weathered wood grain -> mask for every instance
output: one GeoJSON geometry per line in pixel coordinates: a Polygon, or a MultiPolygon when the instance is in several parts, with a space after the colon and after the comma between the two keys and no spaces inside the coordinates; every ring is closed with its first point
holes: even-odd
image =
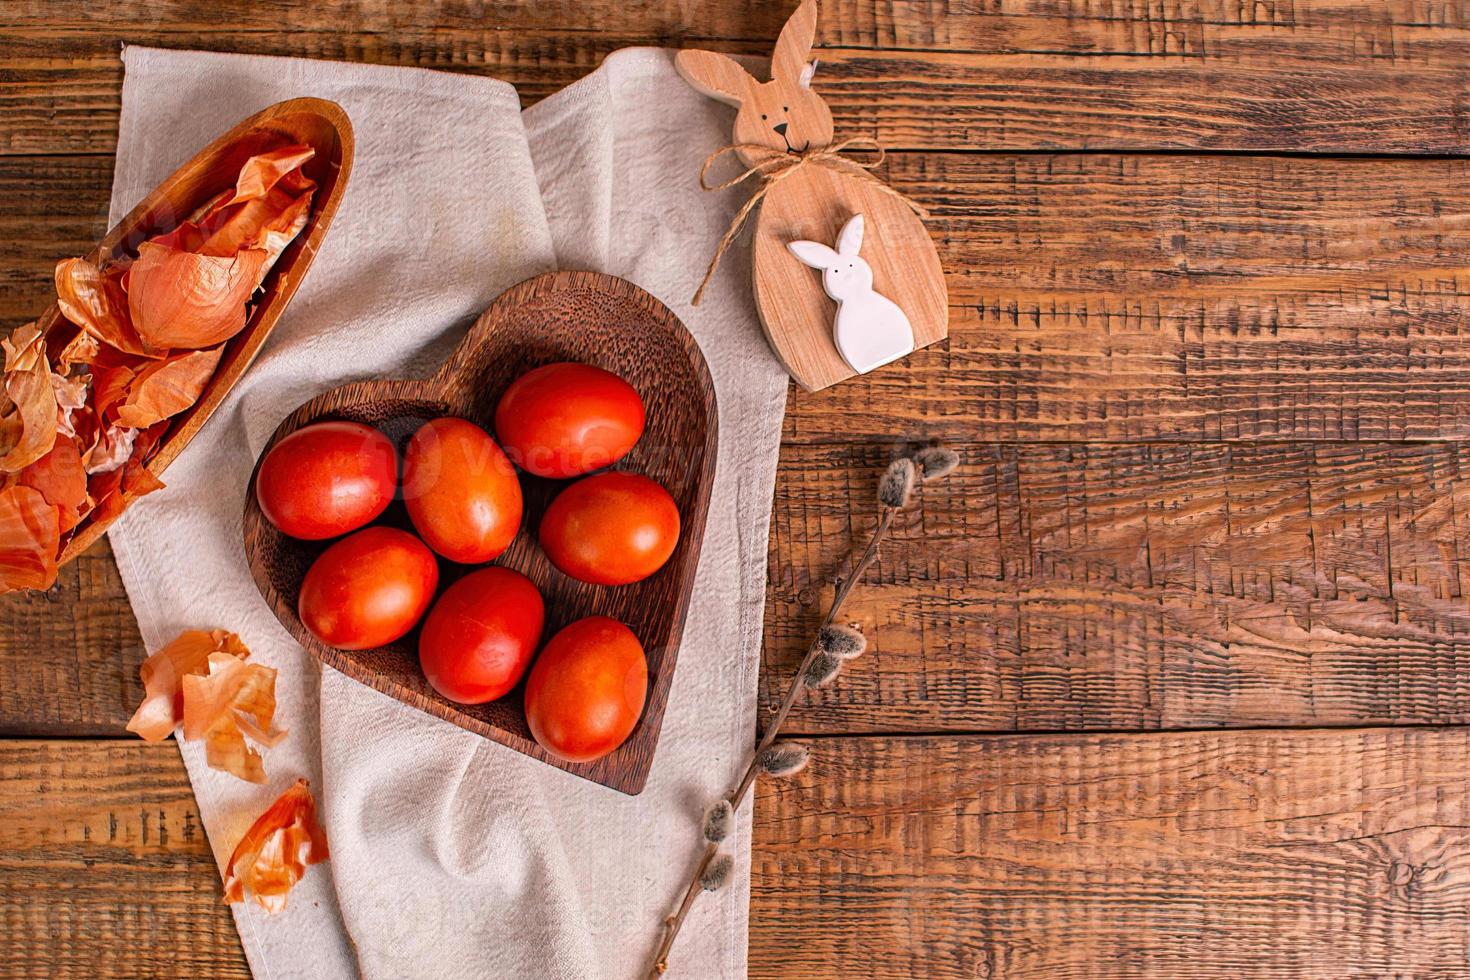
{"type": "MultiPolygon", "coordinates": [[[[791,782],[759,784],[755,814],[750,953],[752,977],[966,980],[973,978],[1303,977],[1460,975],[1470,951],[1466,897],[1470,890],[1470,732],[1423,729],[1229,733],[1139,736],[956,737],[816,740],[810,767],[791,782]]],[[[0,742],[0,973],[19,980],[112,977],[248,977],[176,749],[170,744],[75,742],[0,742]]]]}
{"type": "MultiPolygon", "coordinates": [[[[1009,0],[893,0],[878,6],[866,0],[821,0],[816,46],[942,51],[1194,56],[1239,54],[1232,44],[1273,38],[1315,60],[1331,61],[1354,54],[1459,66],[1451,42],[1470,26],[1470,12],[1457,0],[1009,0]]],[[[435,31],[494,30],[525,33],[551,29],[646,35],[667,40],[773,40],[793,9],[792,0],[750,0],[736,4],[707,0],[649,0],[636,4],[558,0],[475,0],[456,3],[424,3],[417,0],[230,0],[153,0],[145,4],[116,4],[104,21],[115,28],[215,32],[328,31],[381,34],[406,26],[435,31]]],[[[84,0],[11,0],[0,13],[0,27],[58,31],[95,29],[99,12],[84,0]]]]}
{"type": "Polygon", "coordinates": [[[1083,155],[977,157],[914,153],[894,159],[893,184],[931,208],[954,307],[949,342],[916,353],[897,366],[791,402],[787,440],[815,441],[846,433],[921,432],[953,439],[1033,440],[1463,438],[1470,430],[1470,340],[1464,328],[1470,284],[1464,261],[1470,178],[1467,162],[1083,155]]]}
{"type": "Polygon", "coordinates": [[[0,157],[0,329],[8,330],[21,323],[38,318],[54,300],[54,266],[59,259],[87,254],[106,233],[113,164],[112,159],[99,156],[62,156],[43,159],[0,157]]]}
{"type": "MultiPolygon", "coordinates": [[[[835,110],[839,132],[873,134],[891,146],[913,148],[1201,148],[1299,151],[1460,152],[1470,145],[1470,127],[1459,105],[1470,42],[1461,5],[1421,0],[1023,0],[1007,5],[917,0],[879,5],[844,0],[826,6],[817,39],[824,70],[818,83],[835,110]]],[[[633,44],[690,44],[762,54],[789,10],[789,4],[529,3],[412,4],[404,0],[204,4],[196,0],[106,6],[22,0],[0,15],[0,43],[7,51],[7,84],[0,94],[0,153],[111,151],[122,75],[116,52],[122,42],[423,66],[494,75],[514,83],[531,102],[590,71],[609,51],[633,44]]]]}
{"type": "Polygon", "coordinates": [[[134,741],[0,741],[0,974],[11,980],[136,980],[192,977],[247,980],[250,976],[179,754],[173,743],[149,745],[134,741]]]}
{"type": "Polygon", "coordinates": [[[756,810],[751,921],[751,977],[861,976],[878,980],[1106,980],[1110,978],[1291,978],[1463,976],[1470,957],[1470,796],[1470,735],[1462,730],[1372,730],[1097,737],[842,739],[817,741],[811,764],[794,782],[763,786],[756,810]]]}
{"type": "MultiPolygon", "coordinates": [[[[1453,154],[1470,146],[1462,95],[1470,78],[1470,5],[1449,0],[824,0],[818,80],[844,131],[873,133],[893,147],[988,151],[895,156],[893,182],[932,208],[953,298],[951,342],[894,371],[791,400],[773,524],[764,703],[792,670],[827,573],[850,545],[877,473],[901,440],[940,437],[958,443],[967,466],[904,523],[850,608],[874,637],[874,651],[793,720],[809,733],[1467,722],[1467,602],[1460,585],[1464,450],[1449,441],[1467,437],[1465,161],[1007,154],[1004,149],[1159,149],[1453,154]]],[[[760,788],[750,957],[753,977],[991,978],[1456,976],[1465,973],[1469,736],[1465,730],[1409,730],[814,738],[815,762],[793,782],[760,788]]],[[[425,66],[506,78],[531,102],[590,71],[612,49],[643,42],[764,53],[791,3],[270,0],[97,5],[76,0],[12,0],[0,7],[0,324],[20,323],[46,306],[51,262],[86,250],[103,229],[111,160],[115,139],[122,41],[425,66]]],[[[0,974],[22,978],[248,976],[174,747],[74,741],[0,744],[0,974]]],[[[0,598],[0,734],[115,734],[137,701],[141,645],[105,542],[71,566],[48,596],[0,598]]]]}
{"type": "MultiPolygon", "coordinates": [[[[1470,279],[1463,254],[1470,245],[1470,160],[1311,159],[1153,156],[899,154],[889,166],[895,185],[930,207],[951,296],[951,338],[894,366],[816,394],[794,393],[788,408],[787,442],[919,433],[959,440],[1441,439],[1470,437],[1470,279]]],[[[51,301],[51,268],[58,255],[80,254],[100,232],[111,181],[108,161],[85,157],[0,159],[0,324],[24,322],[51,301]]],[[[690,261],[689,290],[702,272],[703,257],[690,261]]]]}
{"type": "Polygon", "coordinates": [[[0,736],[118,736],[144,694],[137,670],[146,653],[110,548],[105,538],[59,572],[58,581],[48,592],[0,595],[0,723],[0,736]]]}
{"type": "MultiPolygon", "coordinates": [[[[824,732],[1195,728],[1214,726],[1470,723],[1470,599],[1464,574],[1470,494],[1470,456],[1462,444],[1389,443],[1014,445],[963,443],[961,470],[921,492],[922,506],[900,517],[874,568],[845,607],[871,638],[872,650],[792,715],[793,730],[824,732]]],[[[901,445],[785,446],[777,483],[770,551],[762,703],[768,709],[780,698],[830,597],[831,570],[867,538],[877,477],[901,445]]]]}

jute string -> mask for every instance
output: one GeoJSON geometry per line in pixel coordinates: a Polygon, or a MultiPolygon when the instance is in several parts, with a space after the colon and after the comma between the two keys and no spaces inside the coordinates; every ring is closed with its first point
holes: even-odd
{"type": "Polygon", "coordinates": [[[762,200],[777,184],[809,166],[817,166],[868,181],[885,193],[900,200],[922,218],[930,217],[928,211],[872,173],[886,159],[886,151],[876,140],[865,136],[855,136],[827,146],[794,153],[779,151],[765,145],[744,143],[727,145],[709,154],[700,170],[699,183],[704,191],[716,191],[731,188],[756,175],[762,182],[737,213],[718,245],[692,301],[697,306],[721,260],[748,218],[762,200]],[[739,175],[714,185],[707,183],[708,170],[725,154],[743,152],[766,154],[739,175]],[[844,151],[862,149],[875,152],[876,156],[870,160],[858,160],[842,156],[844,151]]]}

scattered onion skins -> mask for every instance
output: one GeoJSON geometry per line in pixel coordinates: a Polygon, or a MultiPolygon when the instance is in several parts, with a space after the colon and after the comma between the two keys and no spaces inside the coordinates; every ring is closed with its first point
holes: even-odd
{"type": "Polygon", "coordinates": [[[422,424],[399,449],[382,431],[358,423],[325,420],[297,430],[274,445],[257,468],[255,491],[261,513],[285,535],[326,544],[303,580],[297,607],[300,621],[319,642],[343,650],[371,649],[398,641],[418,629],[419,664],[431,686],[447,700],[474,705],[513,695],[523,685],[528,726],[542,749],[566,761],[586,763],[607,755],[627,741],[642,715],[648,687],[647,660],[639,639],[627,625],[604,616],[587,617],[567,624],[538,653],[546,620],[557,618],[531,580],[515,569],[484,564],[502,557],[522,528],[523,498],[518,470],[541,478],[568,480],[541,520],[538,539],[556,570],[582,583],[613,588],[644,580],[668,563],[681,533],[679,509],[666,489],[643,474],[593,471],[615,464],[630,452],[645,430],[645,407],[635,388],[612,373],[583,364],[557,363],[532,370],[508,386],[495,411],[496,438],[470,420],[445,417],[422,424]]]}

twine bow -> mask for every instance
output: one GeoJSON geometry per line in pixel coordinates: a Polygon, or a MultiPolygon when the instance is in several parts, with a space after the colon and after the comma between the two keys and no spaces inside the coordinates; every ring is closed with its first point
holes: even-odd
{"type": "Polygon", "coordinates": [[[886,159],[886,151],[874,138],[856,135],[825,147],[809,149],[796,153],[779,151],[765,145],[744,143],[727,145],[709,154],[700,170],[699,183],[704,191],[718,191],[735,186],[754,176],[761,177],[761,184],[739,210],[718,245],[692,301],[692,305],[699,305],[706,288],[723,256],[756,206],[775,185],[806,167],[814,165],[869,181],[886,193],[900,200],[922,218],[930,217],[928,211],[872,173],[886,159]],[[769,154],[738,175],[715,185],[707,184],[707,174],[713,164],[726,153],[755,152],[769,154]],[[842,156],[843,152],[858,148],[874,151],[878,155],[867,162],[842,156]]]}

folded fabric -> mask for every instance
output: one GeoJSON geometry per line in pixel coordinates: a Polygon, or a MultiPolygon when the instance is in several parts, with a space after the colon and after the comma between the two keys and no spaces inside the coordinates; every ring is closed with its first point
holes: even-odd
{"type": "MultiPolygon", "coordinates": [[[[704,155],[728,139],[729,118],[677,78],[668,52],[638,49],[614,53],[595,73],[522,114],[513,88],[491,79],[418,70],[128,47],[112,214],[117,218],[213,134],[281,98],[310,95],[339,101],[353,119],[358,149],[349,189],[314,267],[256,364],[165,477],[169,487],[136,504],[112,530],[113,547],[147,647],[155,650],[184,628],[222,626],[240,632],[258,660],[278,668],[279,724],[292,734],[265,755],[270,784],[258,787],[208,769],[197,745],[181,746],[216,856],[223,861],[251,819],[299,775],[317,787],[333,860],[308,874],[278,916],[241,904],[233,908],[253,971],[260,977],[621,978],[641,975],[661,923],[693,865],[700,808],[730,783],[753,734],[768,520],[787,380],[763,342],[749,296],[748,254],[734,251],[699,309],[686,303],[704,260],[739,203],[738,193],[702,194],[695,178],[704,155]],[[696,336],[713,373],[720,407],[720,449],[708,528],[668,711],[648,788],[631,798],[571,776],[436,720],[317,665],[276,622],[250,580],[241,545],[240,516],[252,462],[281,418],[310,396],[349,379],[430,374],[476,316],[506,286],[552,267],[597,269],[629,278],[670,305],[696,336]]],[[[672,961],[672,977],[744,977],[748,877],[741,873],[733,886],[695,909],[672,961]]],[[[749,815],[730,841],[742,869],[748,868],[749,815]]]]}

